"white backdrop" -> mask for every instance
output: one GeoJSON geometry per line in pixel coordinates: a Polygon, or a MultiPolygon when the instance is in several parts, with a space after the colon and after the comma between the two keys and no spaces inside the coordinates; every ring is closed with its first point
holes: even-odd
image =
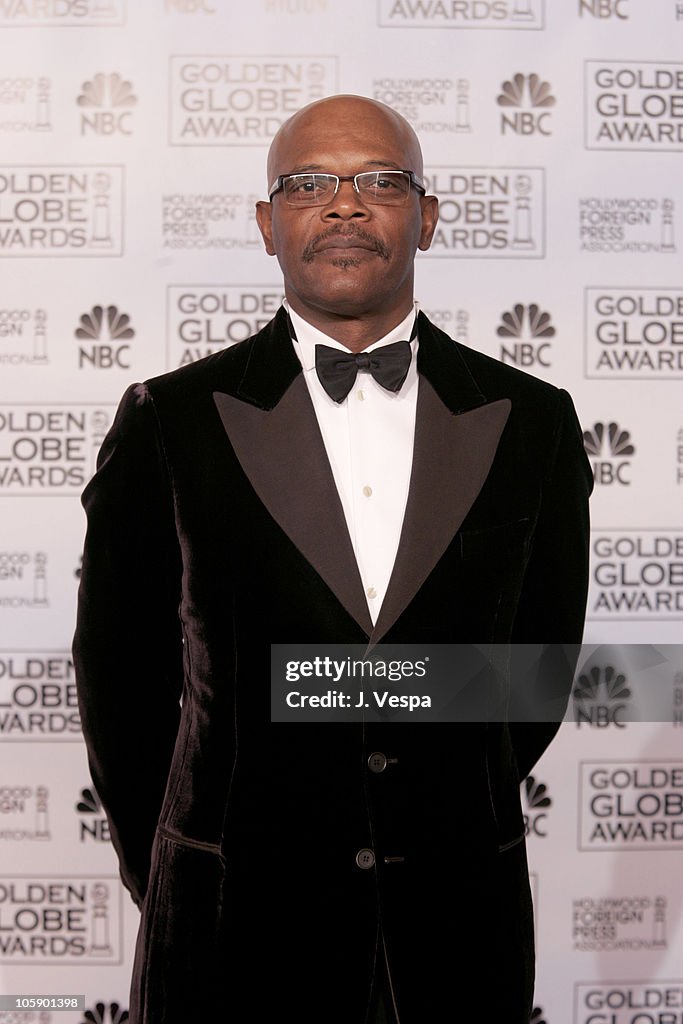
{"type": "MultiPolygon", "coordinates": [[[[417,295],[427,313],[457,339],[567,388],[574,396],[595,470],[592,577],[586,640],[597,648],[578,688],[582,724],[568,724],[524,788],[537,923],[538,967],[535,1024],[683,1024],[683,941],[680,869],[683,840],[683,757],[678,726],[622,724],[633,666],[613,643],[675,643],[683,620],[683,406],[683,284],[681,280],[683,108],[683,2],[667,0],[183,0],[0,0],[0,745],[0,993],[84,993],[87,1012],[0,1014],[5,1024],[122,1024],[138,912],[121,888],[101,808],[89,782],[69,658],[84,522],[78,499],[121,393],[129,382],[165,371],[247,336],[272,316],[282,295],[278,266],[262,252],[253,217],[253,202],[265,193],[265,156],[272,133],[289,114],[314,98],[342,91],[377,97],[405,114],[421,136],[430,186],[442,199],[442,218],[432,250],[418,259],[417,295]]],[[[683,712],[683,676],[670,671],[671,711],[683,712]]],[[[453,922],[467,942],[467,921],[453,922]]]]}

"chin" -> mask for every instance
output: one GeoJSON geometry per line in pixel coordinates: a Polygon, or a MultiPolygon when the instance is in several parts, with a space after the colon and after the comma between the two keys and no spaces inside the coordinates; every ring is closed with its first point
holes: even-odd
{"type": "MultiPolygon", "coordinates": [[[[359,313],[382,304],[382,296],[378,294],[377,288],[366,282],[361,282],[356,277],[355,281],[350,274],[344,273],[344,280],[340,280],[338,287],[331,287],[320,294],[318,306],[331,311],[354,313],[359,313]]],[[[353,268],[345,268],[350,271],[353,268]]]]}

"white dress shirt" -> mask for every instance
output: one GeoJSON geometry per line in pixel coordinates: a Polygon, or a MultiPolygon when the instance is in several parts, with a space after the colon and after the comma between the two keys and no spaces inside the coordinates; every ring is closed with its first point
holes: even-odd
{"type": "MultiPolygon", "coordinates": [[[[286,304],[297,336],[293,347],[299,356],[345,516],[372,621],[376,622],[388,585],[397,552],[406,506],[412,465],[418,385],[416,362],[418,339],[411,341],[412,356],[408,374],[400,391],[394,394],[380,386],[368,372],[359,371],[355,383],[346,399],[339,404],[330,398],[319,381],[315,368],[315,345],[322,344],[348,352],[346,347],[306,322],[286,304]]],[[[363,351],[370,352],[379,347],[410,338],[417,310],[416,306],[400,325],[363,351]]]]}

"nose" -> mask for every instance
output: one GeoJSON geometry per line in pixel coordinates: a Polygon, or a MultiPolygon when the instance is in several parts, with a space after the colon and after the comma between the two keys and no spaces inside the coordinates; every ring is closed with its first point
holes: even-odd
{"type": "Polygon", "coordinates": [[[363,202],[352,181],[341,181],[334,197],[322,210],[323,219],[369,219],[371,215],[369,209],[363,202]]]}

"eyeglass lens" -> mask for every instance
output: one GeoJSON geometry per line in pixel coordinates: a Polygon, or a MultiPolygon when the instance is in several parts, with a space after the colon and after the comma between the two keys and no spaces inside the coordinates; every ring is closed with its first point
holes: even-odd
{"type": "MultiPolygon", "coordinates": [[[[374,204],[394,204],[404,202],[410,191],[411,181],[409,174],[403,171],[373,172],[358,173],[355,178],[358,191],[364,201],[374,204]]],[[[334,175],[317,173],[291,175],[284,179],[283,186],[287,202],[298,205],[322,205],[332,200],[337,189],[338,177],[334,175]]]]}

